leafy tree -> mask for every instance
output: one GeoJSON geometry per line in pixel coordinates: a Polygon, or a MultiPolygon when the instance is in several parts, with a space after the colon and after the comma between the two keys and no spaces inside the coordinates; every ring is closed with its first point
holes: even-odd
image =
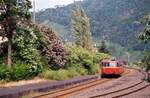
{"type": "Polygon", "coordinates": [[[21,24],[22,26],[22,22],[26,20],[29,20],[31,16],[30,15],[29,10],[31,7],[31,2],[28,0],[19,0],[19,2],[16,1],[18,0],[0,0],[0,20],[1,30],[1,34],[3,37],[7,37],[8,41],[8,49],[7,64],[10,69],[12,62],[12,39],[14,35],[17,31],[18,27],[19,29],[21,24]]]}
{"type": "Polygon", "coordinates": [[[75,4],[75,6],[73,10],[72,11],[72,15],[71,24],[73,25],[71,25],[73,36],[74,34],[75,42],[76,44],[82,46],[82,47],[87,49],[90,50],[92,49],[92,42],[90,28],[89,19],[84,11],[84,10],[81,5],[79,5],[75,4]]]}
{"type": "Polygon", "coordinates": [[[150,40],[150,15],[146,16],[145,16],[143,21],[142,22],[145,26],[144,33],[143,31],[139,37],[140,39],[146,43],[150,40]]]}
{"type": "Polygon", "coordinates": [[[146,69],[147,71],[150,70],[150,51],[146,51],[144,57],[144,59],[142,59],[142,64],[143,62],[146,66],[146,69]]]}
{"type": "Polygon", "coordinates": [[[43,38],[43,43],[45,44],[41,44],[41,48],[40,49],[41,53],[45,58],[46,56],[46,60],[47,59],[49,66],[50,64],[52,69],[56,69],[63,68],[66,62],[66,50],[63,43],[58,37],[54,31],[48,26],[46,25],[41,25],[37,28],[39,28],[39,33],[40,31],[43,38]]]}
{"type": "Polygon", "coordinates": [[[104,39],[102,42],[101,40],[101,45],[99,46],[98,51],[104,53],[109,53],[108,49],[107,49],[104,39]]]}
{"type": "MultiPolygon", "coordinates": [[[[150,39],[150,15],[149,15],[145,17],[144,16],[144,21],[141,22],[145,24],[145,28],[143,33],[141,33],[141,35],[139,37],[141,40],[145,42],[145,45],[150,39]]],[[[148,51],[145,53],[144,60],[143,58],[142,62],[147,65],[147,70],[150,70],[150,51],[148,51]]]]}
{"type": "Polygon", "coordinates": [[[17,30],[18,33],[14,35],[13,40],[12,38],[13,46],[13,50],[14,48],[13,55],[13,59],[15,62],[13,63],[15,63],[20,60],[21,61],[27,64],[35,66],[38,65],[40,65],[41,61],[40,63],[40,58],[41,58],[40,54],[37,48],[40,40],[39,35],[38,37],[39,32],[36,32],[35,28],[36,29],[37,29],[33,23],[32,25],[32,22],[28,24],[28,26],[25,25],[21,28],[17,30]],[[16,59],[18,60],[15,60],[16,59]]]}

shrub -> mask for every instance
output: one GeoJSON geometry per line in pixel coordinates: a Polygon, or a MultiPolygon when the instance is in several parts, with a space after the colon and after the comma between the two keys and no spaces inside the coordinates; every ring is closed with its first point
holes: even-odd
{"type": "MultiPolygon", "coordinates": [[[[13,47],[14,51],[13,56],[13,60],[14,58],[18,59],[16,61],[18,61],[19,60],[31,65],[39,65],[41,63],[40,60],[41,59],[38,49],[37,51],[38,38],[34,29],[34,27],[30,28],[22,28],[18,29],[18,33],[13,37],[13,47]]],[[[14,63],[15,65],[15,60],[14,59],[14,63]]]]}
{"type": "Polygon", "coordinates": [[[28,79],[32,78],[36,76],[43,71],[40,69],[42,69],[41,66],[30,65],[24,64],[19,64],[17,65],[16,65],[12,68],[11,73],[12,76],[11,75],[11,80],[17,80],[28,79]],[[12,77],[13,75],[15,77],[12,77]]]}
{"type": "Polygon", "coordinates": [[[104,59],[110,58],[111,57],[107,54],[103,53],[95,53],[93,56],[93,61],[94,63],[98,63],[104,59]]]}
{"type": "Polygon", "coordinates": [[[83,68],[77,68],[79,69],[75,68],[71,67],[73,68],[67,69],[69,70],[64,69],[56,70],[46,70],[48,69],[43,70],[43,71],[40,75],[39,73],[39,77],[49,79],[59,80],[63,80],[71,78],[77,76],[85,75],[87,72],[87,70],[83,68]]]}
{"type": "Polygon", "coordinates": [[[42,42],[45,44],[41,44],[40,48],[41,47],[39,50],[40,50],[42,55],[46,58],[48,62],[51,66],[51,68],[56,69],[58,69],[64,67],[64,66],[66,62],[66,50],[63,43],[58,37],[56,34],[50,27],[46,26],[42,25],[44,26],[39,26],[39,33],[40,31],[44,41],[42,42]]]}
{"type": "Polygon", "coordinates": [[[144,57],[142,61],[143,65],[146,65],[146,71],[149,71],[150,69],[150,51],[147,51],[144,53],[144,57]]]}
{"type": "Polygon", "coordinates": [[[71,67],[67,69],[71,74],[75,76],[79,76],[88,74],[88,70],[86,69],[82,66],[78,66],[74,67],[71,67]]]}
{"type": "Polygon", "coordinates": [[[39,76],[43,78],[49,79],[60,80],[68,79],[69,78],[69,74],[68,76],[69,72],[66,70],[61,70],[63,69],[59,70],[55,71],[57,70],[44,70],[39,76]]]}
{"type": "Polygon", "coordinates": [[[81,75],[87,75],[88,73],[88,69],[85,68],[81,66],[80,66],[76,68],[76,72],[77,72],[81,75]]]}
{"type": "Polygon", "coordinates": [[[0,80],[8,80],[9,76],[9,71],[4,65],[0,65],[0,80]]]}
{"type": "MultiPolygon", "coordinates": [[[[72,78],[73,77],[77,76],[81,76],[81,74],[78,69],[77,71],[77,68],[73,67],[75,68],[71,67],[73,68],[68,69],[69,73],[68,76],[72,78]]],[[[82,72],[82,71],[81,70],[81,72],[82,72]]]]}
{"type": "Polygon", "coordinates": [[[70,69],[68,68],[73,68],[71,67],[76,68],[79,72],[81,69],[81,73],[79,73],[84,75],[87,74],[95,74],[99,68],[99,64],[102,59],[109,58],[109,55],[108,54],[100,53],[94,53],[87,50],[83,48],[78,46],[79,47],[75,46],[68,46],[66,47],[68,51],[68,53],[67,62],[65,68],[70,69]]]}
{"type": "Polygon", "coordinates": [[[11,69],[9,69],[2,65],[0,67],[0,79],[3,80],[12,81],[10,80],[17,81],[18,80],[29,79],[33,77],[38,75],[41,71],[41,70],[42,69],[37,66],[31,66],[27,64],[23,63],[18,63],[14,65],[13,66],[11,69]]]}
{"type": "Polygon", "coordinates": [[[90,74],[94,74],[98,73],[99,69],[100,69],[100,65],[99,64],[95,64],[91,66],[90,67],[90,74]]]}
{"type": "Polygon", "coordinates": [[[29,73],[28,69],[29,71],[29,67],[27,65],[21,64],[22,65],[17,65],[13,66],[10,70],[10,80],[20,80],[29,78],[28,71],[29,73]]]}

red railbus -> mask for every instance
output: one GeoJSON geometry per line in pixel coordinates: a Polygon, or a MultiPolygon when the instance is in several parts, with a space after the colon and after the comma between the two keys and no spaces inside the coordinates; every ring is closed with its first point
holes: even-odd
{"type": "Polygon", "coordinates": [[[107,76],[110,75],[121,76],[121,75],[124,71],[123,65],[124,65],[122,61],[120,60],[113,60],[105,59],[107,60],[102,60],[101,65],[101,77],[103,77],[107,75],[107,76]]]}

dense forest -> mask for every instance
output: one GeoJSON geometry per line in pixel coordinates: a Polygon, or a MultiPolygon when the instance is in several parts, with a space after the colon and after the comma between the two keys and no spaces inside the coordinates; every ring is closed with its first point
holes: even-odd
{"type": "MultiPolygon", "coordinates": [[[[143,51],[146,47],[146,49],[150,48],[149,45],[145,45],[139,41],[138,42],[138,37],[139,33],[143,31],[144,27],[140,22],[141,20],[144,16],[149,14],[150,6],[150,1],[148,0],[83,0],[81,3],[90,19],[91,30],[94,42],[97,42],[99,45],[100,40],[104,39],[110,44],[117,44],[117,47],[125,48],[125,50],[130,51],[143,51]]],[[[56,32],[57,30],[63,39],[67,41],[71,39],[70,28],[70,16],[71,18],[70,12],[74,4],[70,4],[70,5],[62,7],[59,7],[46,9],[37,13],[37,15],[36,19],[38,22],[42,22],[46,21],[55,28],[56,32]]]]}

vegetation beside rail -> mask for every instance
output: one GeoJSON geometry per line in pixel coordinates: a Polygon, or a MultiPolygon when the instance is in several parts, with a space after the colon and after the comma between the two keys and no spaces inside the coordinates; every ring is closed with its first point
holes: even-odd
{"type": "Polygon", "coordinates": [[[98,72],[100,59],[101,60],[109,57],[109,55],[101,52],[101,53],[95,51],[98,49],[93,48],[89,22],[89,20],[86,14],[81,6],[76,6],[72,13],[72,22],[71,20],[72,28],[72,34],[74,32],[75,42],[71,43],[64,43],[54,31],[46,23],[40,24],[36,24],[31,21],[31,16],[29,10],[31,7],[31,3],[29,0],[25,0],[19,3],[14,0],[0,0],[0,10],[2,11],[0,15],[0,25],[1,27],[0,32],[0,36],[8,39],[8,41],[0,44],[0,80],[5,81],[15,81],[22,80],[31,79],[37,76],[48,79],[62,80],[70,78],[76,76],[92,74],[96,74],[98,72]],[[78,26],[82,26],[82,28],[76,29],[78,26]]]}

